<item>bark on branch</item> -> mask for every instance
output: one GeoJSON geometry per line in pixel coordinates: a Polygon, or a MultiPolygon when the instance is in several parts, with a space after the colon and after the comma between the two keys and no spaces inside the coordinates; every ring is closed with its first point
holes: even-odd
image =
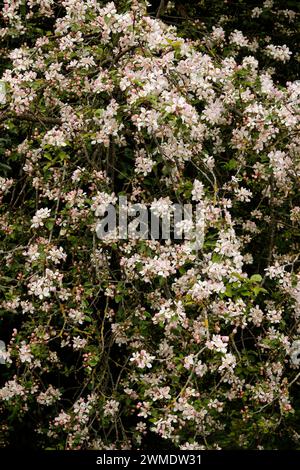
{"type": "Polygon", "coordinates": [[[19,114],[5,112],[1,114],[0,115],[0,123],[5,121],[9,119],[13,119],[21,121],[35,122],[43,124],[46,124],[61,125],[62,123],[61,119],[39,115],[37,115],[29,113],[19,114]]]}
{"type": "Polygon", "coordinates": [[[159,7],[156,14],[156,18],[160,18],[164,13],[166,9],[169,2],[169,0],[161,0],[160,3],[159,7]]]}

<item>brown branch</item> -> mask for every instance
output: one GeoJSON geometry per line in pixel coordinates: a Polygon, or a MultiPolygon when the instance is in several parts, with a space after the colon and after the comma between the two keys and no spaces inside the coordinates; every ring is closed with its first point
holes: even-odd
{"type": "Polygon", "coordinates": [[[37,115],[29,113],[20,114],[12,114],[5,112],[0,115],[0,123],[5,121],[9,119],[15,119],[21,121],[35,122],[39,122],[42,124],[48,124],[61,125],[62,123],[61,119],[57,118],[49,117],[41,115],[37,115]]]}
{"type": "Polygon", "coordinates": [[[169,2],[169,0],[161,0],[160,3],[159,7],[156,14],[156,18],[160,18],[164,13],[166,9],[169,2]]]}

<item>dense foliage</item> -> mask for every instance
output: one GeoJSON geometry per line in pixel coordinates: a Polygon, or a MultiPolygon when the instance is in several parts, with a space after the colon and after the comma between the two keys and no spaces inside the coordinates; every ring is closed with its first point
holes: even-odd
{"type": "Polygon", "coordinates": [[[164,8],[136,1],[111,3],[92,0],[5,0],[1,18],[2,83],[6,86],[6,102],[0,105],[0,339],[6,342],[2,357],[0,387],[1,445],[57,449],[134,449],[156,444],[184,449],[254,449],[300,448],[299,402],[300,306],[299,235],[300,211],[299,55],[296,48],[300,14],[294,1],[290,8],[269,0],[254,6],[248,2],[165,2],[164,8]],[[195,251],[194,241],[124,239],[116,233],[99,240],[95,230],[109,203],[117,205],[119,195],[127,196],[129,204],[146,203],[164,218],[171,218],[173,203],[192,203],[204,216],[193,228],[205,233],[203,247],[195,251]]]}

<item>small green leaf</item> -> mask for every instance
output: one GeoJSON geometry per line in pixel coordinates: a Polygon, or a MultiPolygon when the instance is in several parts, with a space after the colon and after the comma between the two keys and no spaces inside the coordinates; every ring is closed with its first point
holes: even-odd
{"type": "Polygon", "coordinates": [[[255,274],[250,277],[250,282],[256,283],[260,283],[262,280],[262,276],[259,274],[255,274]]]}
{"type": "Polygon", "coordinates": [[[48,230],[52,230],[54,226],[54,222],[53,220],[49,220],[45,222],[45,225],[48,230]]]}

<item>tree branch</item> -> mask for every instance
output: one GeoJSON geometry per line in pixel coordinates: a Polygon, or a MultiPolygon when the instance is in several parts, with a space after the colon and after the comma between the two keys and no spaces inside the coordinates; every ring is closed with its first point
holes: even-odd
{"type": "Polygon", "coordinates": [[[157,19],[161,17],[164,13],[166,9],[169,2],[169,0],[161,0],[160,3],[159,7],[157,11],[156,16],[157,19]]]}
{"type": "Polygon", "coordinates": [[[62,123],[61,119],[39,115],[35,115],[30,113],[26,113],[18,115],[19,114],[10,114],[6,112],[0,114],[0,123],[5,121],[9,119],[14,119],[22,121],[35,122],[39,122],[43,124],[48,124],[61,125],[62,123]]]}

